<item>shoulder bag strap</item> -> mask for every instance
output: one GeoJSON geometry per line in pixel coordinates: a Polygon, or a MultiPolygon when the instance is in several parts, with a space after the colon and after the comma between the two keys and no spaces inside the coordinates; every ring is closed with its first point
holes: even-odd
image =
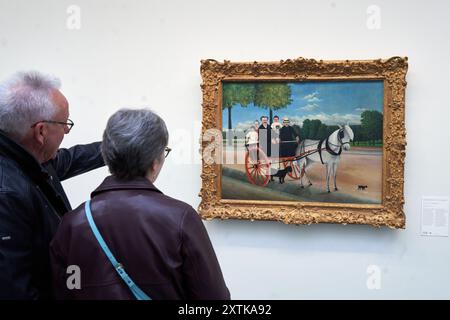
{"type": "Polygon", "coordinates": [[[92,214],[90,207],[90,200],[87,200],[85,204],[85,210],[86,216],[92,231],[98,242],[106,255],[117,272],[130,289],[137,300],[151,300],[151,298],[144,293],[134,282],[126,272],[122,265],[116,260],[103,238],[98,229],[93,219],[92,214]]]}

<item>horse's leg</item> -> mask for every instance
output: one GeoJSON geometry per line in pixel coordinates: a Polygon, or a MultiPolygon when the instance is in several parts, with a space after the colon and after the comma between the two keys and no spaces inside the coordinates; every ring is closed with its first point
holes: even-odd
{"type": "Polygon", "coordinates": [[[303,189],[304,188],[303,181],[304,176],[305,172],[304,167],[301,169],[300,182],[300,187],[303,189]]]}
{"type": "Polygon", "coordinates": [[[302,189],[303,187],[303,183],[302,178],[305,177],[307,179],[308,183],[308,187],[312,185],[312,181],[311,183],[309,176],[307,174],[306,169],[308,165],[308,161],[306,158],[302,166],[301,167],[301,176],[300,180],[302,181],[301,184],[302,189]]]}
{"type": "Polygon", "coordinates": [[[311,186],[312,184],[312,183],[309,178],[309,177],[306,173],[306,167],[305,170],[305,175],[308,181],[308,186],[311,186]]]}
{"type": "Polygon", "coordinates": [[[334,190],[337,191],[338,191],[336,180],[337,170],[338,163],[336,162],[334,163],[333,164],[333,168],[334,184],[334,188],[335,186],[334,190]]]}
{"type": "MultiPolygon", "coordinates": [[[[302,163],[302,159],[298,159],[292,162],[293,166],[294,164],[294,163],[300,168],[302,168],[303,164],[302,163]]],[[[300,187],[303,188],[304,188],[303,183],[303,171],[302,169],[299,181],[300,183],[300,187]]]]}
{"type": "Polygon", "coordinates": [[[329,183],[330,173],[331,169],[329,164],[327,161],[326,166],[326,184],[328,193],[330,193],[329,183]]]}
{"type": "Polygon", "coordinates": [[[300,177],[301,183],[301,188],[304,188],[303,181],[303,180],[306,176],[307,179],[306,170],[306,159],[305,159],[300,167],[301,169],[300,177]]]}
{"type": "Polygon", "coordinates": [[[312,185],[312,184],[308,175],[307,174],[306,169],[308,166],[308,157],[306,157],[305,160],[302,170],[302,176],[303,174],[306,178],[308,182],[308,187],[312,185]]]}
{"type": "Polygon", "coordinates": [[[306,173],[305,170],[305,164],[303,164],[303,166],[301,168],[300,178],[301,184],[301,188],[304,188],[303,181],[304,176],[306,176],[305,173],[306,173]]]}

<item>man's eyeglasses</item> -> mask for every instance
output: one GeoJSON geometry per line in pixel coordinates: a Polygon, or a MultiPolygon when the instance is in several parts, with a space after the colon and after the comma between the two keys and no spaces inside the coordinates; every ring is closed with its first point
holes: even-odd
{"type": "Polygon", "coordinates": [[[171,148],[167,147],[164,149],[164,155],[166,159],[167,157],[172,150],[171,148]]]}
{"type": "Polygon", "coordinates": [[[74,125],[74,123],[71,119],[67,119],[67,122],[63,122],[50,120],[45,120],[39,121],[32,125],[31,128],[32,128],[37,125],[37,124],[42,122],[45,123],[59,124],[64,125],[68,127],[68,132],[70,132],[70,131],[74,125]]]}

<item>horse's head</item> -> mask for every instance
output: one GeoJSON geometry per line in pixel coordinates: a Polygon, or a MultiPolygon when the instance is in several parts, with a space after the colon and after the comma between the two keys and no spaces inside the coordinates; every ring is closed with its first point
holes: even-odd
{"type": "Polygon", "coordinates": [[[353,131],[349,125],[344,125],[346,126],[339,126],[338,136],[338,140],[341,144],[344,150],[350,150],[350,142],[353,141],[354,137],[354,135],[353,131]]]}

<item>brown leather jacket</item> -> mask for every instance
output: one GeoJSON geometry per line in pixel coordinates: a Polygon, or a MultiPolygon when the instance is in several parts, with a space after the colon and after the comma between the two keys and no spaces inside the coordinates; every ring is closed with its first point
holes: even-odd
{"type": "MultiPolygon", "coordinates": [[[[204,225],[195,210],[187,204],[165,195],[145,178],[138,178],[131,181],[122,181],[110,175],[92,194],[91,209],[95,223],[114,256],[122,264],[129,275],[142,290],[153,299],[229,299],[230,295],[223,278],[219,264],[204,225]]],[[[132,293],[117,273],[102,250],[88,224],[83,204],[73,211],[66,214],[51,244],[50,250],[55,293],[57,299],[134,299],[132,293]],[[71,289],[67,288],[68,277],[76,273],[66,272],[71,264],[80,267],[81,289],[71,289]]]]}

